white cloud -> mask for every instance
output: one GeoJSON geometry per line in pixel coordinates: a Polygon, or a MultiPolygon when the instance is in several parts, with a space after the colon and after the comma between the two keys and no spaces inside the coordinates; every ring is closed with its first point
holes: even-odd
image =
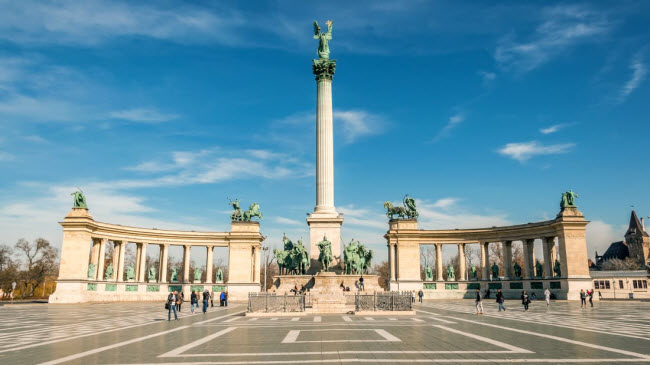
{"type": "Polygon", "coordinates": [[[459,200],[455,198],[444,198],[438,200],[431,205],[432,207],[446,209],[444,208],[449,208],[455,205],[459,200]]]}
{"type": "Polygon", "coordinates": [[[299,225],[301,226],[305,224],[305,222],[298,221],[293,219],[277,216],[279,217],[275,217],[274,220],[276,223],[290,225],[299,225]]]}
{"type": "Polygon", "coordinates": [[[335,110],[333,115],[335,122],[341,123],[341,131],[343,135],[343,138],[346,143],[353,143],[359,138],[372,135],[377,135],[383,133],[385,126],[385,122],[381,117],[362,110],[335,110]]]}
{"type": "Polygon", "coordinates": [[[494,57],[502,68],[513,69],[520,72],[528,72],[547,62],[552,58],[567,52],[572,47],[580,43],[590,41],[598,41],[611,29],[604,13],[597,11],[593,11],[583,6],[571,5],[562,5],[542,10],[542,21],[528,41],[518,42],[509,37],[502,39],[495,52],[494,57]]]}
{"type": "Polygon", "coordinates": [[[540,129],[539,132],[543,134],[551,134],[556,132],[568,126],[568,124],[560,123],[562,124],[557,124],[550,126],[549,127],[540,129]]]}
{"type": "Polygon", "coordinates": [[[589,223],[586,228],[586,238],[587,242],[588,256],[594,259],[595,251],[602,255],[612,242],[620,241],[623,240],[623,236],[627,228],[625,225],[615,226],[599,220],[594,220],[589,223]]]}
{"type": "Polygon", "coordinates": [[[477,74],[482,77],[484,84],[487,84],[492,81],[496,79],[497,76],[496,73],[492,72],[482,71],[478,71],[477,74]]]}
{"type": "Polygon", "coordinates": [[[157,123],[170,121],[179,117],[177,114],[165,113],[159,111],[154,108],[134,108],[132,109],[128,109],[110,112],[109,115],[112,118],[130,121],[132,122],[151,123],[157,123]]]}
{"type": "Polygon", "coordinates": [[[433,141],[437,141],[447,137],[450,133],[452,129],[453,129],[463,122],[465,119],[464,114],[458,113],[449,118],[446,124],[433,139],[433,141]]]}
{"type": "Polygon", "coordinates": [[[524,162],[533,157],[540,155],[548,155],[568,153],[576,144],[571,143],[547,145],[543,145],[536,141],[529,141],[531,142],[509,143],[497,151],[500,154],[519,161],[524,162]]]}
{"type": "Polygon", "coordinates": [[[429,203],[425,201],[417,201],[417,205],[419,214],[419,227],[422,229],[444,229],[467,228],[476,228],[508,225],[513,224],[507,219],[505,214],[480,214],[471,212],[465,207],[458,205],[459,199],[453,198],[442,198],[433,203],[429,203]]]}
{"type": "Polygon", "coordinates": [[[635,57],[637,58],[630,63],[630,68],[633,72],[631,77],[625,84],[621,90],[619,96],[619,101],[621,102],[625,100],[634,90],[638,88],[641,83],[645,78],[647,74],[647,68],[645,64],[641,61],[639,57],[635,57]]]}

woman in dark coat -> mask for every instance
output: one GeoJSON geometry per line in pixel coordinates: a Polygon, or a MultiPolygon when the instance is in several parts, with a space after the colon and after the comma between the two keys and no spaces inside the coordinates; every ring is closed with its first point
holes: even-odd
{"type": "Polygon", "coordinates": [[[525,311],[528,311],[528,307],[531,301],[529,296],[528,295],[525,290],[523,292],[522,290],[521,301],[522,299],[522,304],[524,307],[525,311]]]}

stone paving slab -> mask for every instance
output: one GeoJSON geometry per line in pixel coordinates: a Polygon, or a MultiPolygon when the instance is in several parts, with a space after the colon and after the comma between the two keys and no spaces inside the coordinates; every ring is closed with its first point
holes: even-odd
{"type": "Polygon", "coordinates": [[[594,308],[582,309],[574,302],[554,302],[549,308],[542,302],[532,303],[530,311],[524,312],[516,300],[508,303],[507,312],[497,312],[495,303],[485,301],[485,315],[476,315],[473,301],[428,301],[414,306],[416,316],[330,315],[308,315],[301,317],[245,317],[245,305],[234,305],[227,308],[211,308],[207,314],[190,314],[189,307],[184,305],[178,321],[166,321],[167,313],[160,304],[145,303],[62,305],[33,305],[7,306],[0,308],[0,364],[246,364],[377,363],[388,364],[409,362],[430,363],[619,363],[650,363],[650,303],[596,303],[594,308]]]}

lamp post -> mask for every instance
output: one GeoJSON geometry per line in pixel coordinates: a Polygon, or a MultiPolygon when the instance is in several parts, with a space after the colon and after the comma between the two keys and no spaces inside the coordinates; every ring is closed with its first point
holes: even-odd
{"type": "Polygon", "coordinates": [[[269,247],[267,246],[262,247],[262,249],[264,253],[264,260],[265,264],[264,269],[264,292],[267,292],[267,277],[268,257],[268,253],[269,247]]]}

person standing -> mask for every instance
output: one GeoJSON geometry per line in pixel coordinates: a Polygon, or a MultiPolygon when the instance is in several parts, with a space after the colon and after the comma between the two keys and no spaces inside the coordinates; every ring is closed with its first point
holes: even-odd
{"type": "Polygon", "coordinates": [[[364,279],[362,275],[361,274],[359,281],[359,285],[360,291],[365,291],[364,279]]]}
{"type": "Polygon", "coordinates": [[[422,289],[420,289],[418,293],[419,301],[419,303],[422,303],[423,302],[423,298],[424,294],[422,289]]]}
{"type": "Polygon", "coordinates": [[[545,300],[548,307],[550,304],[550,298],[551,294],[549,289],[547,288],[544,292],[545,300]]]}
{"type": "Polygon", "coordinates": [[[220,306],[222,306],[223,307],[225,303],[225,293],[223,290],[220,294],[220,306]]]}
{"type": "Polygon", "coordinates": [[[225,292],[225,297],[224,301],[226,308],[228,305],[228,292],[225,292]]]}
{"type": "Polygon", "coordinates": [[[207,310],[209,302],[210,297],[210,293],[207,288],[206,288],[204,292],[203,293],[203,306],[202,311],[204,314],[207,313],[207,310]]]}
{"type": "Polygon", "coordinates": [[[583,288],[580,292],[581,308],[585,308],[586,306],[586,294],[583,288]]]}
{"type": "Polygon", "coordinates": [[[177,297],[177,309],[180,313],[181,310],[181,307],[184,300],[184,292],[181,291],[177,297]]]}
{"type": "Polygon", "coordinates": [[[171,319],[171,314],[173,310],[175,319],[176,320],[178,320],[177,311],[177,304],[176,306],[177,299],[177,295],[178,295],[177,291],[172,291],[174,292],[170,293],[167,300],[168,304],[168,321],[172,320],[171,319]]]}
{"type": "Polygon", "coordinates": [[[603,297],[601,292],[600,289],[598,295],[599,299],[602,299],[603,297]]]}
{"type": "Polygon", "coordinates": [[[502,292],[501,289],[497,289],[496,297],[496,301],[498,304],[498,311],[500,312],[501,310],[506,311],[506,307],[503,304],[505,300],[502,292]]]}
{"type": "Polygon", "coordinates": [[[195,312],[195,307],[198,307],[198,296],[196,292],[194,291],[192,291],[190,301],[191,299],[191,313],[194,314],[195,312]]]}
{"type": "Polygon", "coordinates": [[[522,290],[521,301],[522,299],[522,304],[524,307],[525,311],[528,311],[529,305],[531,301],[529,296],[526,292],[525,289],[523,292],[522,290]]]}
{"type": "Polygon", "coordinates": [[[415,298],[416,294],[415,296],[415,291],[411,291],[411,295],[412,303],[415,303],[415,298]]]}
{"type": "Polygon", "coordinates": [[[483,314],[483,310],[482,297],[480,291],[480,289],[476,289],[476,296],[475,303],[477,311],[477,315],[479,315],[483,314]]]}
{"type": "Polygon", "coordinates": [[[588,290],[587,293],[589,297],[589,302],[591,307],[593,307],[593,300],[594,290],[592,289],[593,290],[588,290]]]}

